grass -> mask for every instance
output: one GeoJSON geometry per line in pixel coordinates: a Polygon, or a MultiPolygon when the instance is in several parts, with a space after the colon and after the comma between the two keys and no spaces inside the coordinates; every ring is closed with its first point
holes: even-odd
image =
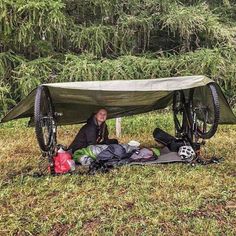
{"type": "MultiPolygon", "coordinates": [[[[76,174],[52,177],[48,175],[41,177],[35,177],[31,174],[36,171],[40,153],[38,148],[33,129],[25,127],[26,121],[18,121],[0,126],[0,144],[1,148],[0,161],[0,235],[236,235],[236,183],[235,158],[236,126],[221,126],[215,137],[208,141],[206,150],[211,154],[215,153],[225,158],[224,162],[218,165],[213,165],[192,167],[182,164],[147,166],[124,166],[105,174],[87,175],[85,169],[77,169],[76,174]]],[[[120,140],[124,143],[131,139],[140,140],[144,146],[155,146],[151,133],[156,126],[172,131],[172,119],[169,113],[158,114],[150,113],[150,114],[122,119],[123,135],[120,140]]],[[[65,126],[59,128],[59,143],[69,144],[79,127],[75,126],[65,126]]],[[[111,137],[114,137],[114,120],[109,121],[111,137]]]]}

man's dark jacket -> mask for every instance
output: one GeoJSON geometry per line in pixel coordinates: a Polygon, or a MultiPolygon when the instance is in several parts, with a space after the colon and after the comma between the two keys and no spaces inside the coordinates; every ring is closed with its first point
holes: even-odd
{"type": "Polygon", "coordinates": [[[73,153],[74,152],[78,149],[84,148],[90,145],[103,144],[119,143],[116,139],[109,139],[108,136],[108,130],[107,126],[105,122],[103,123],[99,126],[96,121],[96,120],[93,114],[87,121],[87,122],[80,130],[77,134],[75,138],[68,148],[70,150],[71,148],[73,153]]]}

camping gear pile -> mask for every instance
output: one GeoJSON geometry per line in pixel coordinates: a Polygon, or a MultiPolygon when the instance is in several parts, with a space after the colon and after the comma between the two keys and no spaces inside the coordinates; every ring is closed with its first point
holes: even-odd
{"type": "Polygon", "coordinates": [[[127,144],[121,144],[99,145],[91,145],[85,148],[79,149],[73,153],[73,161],[72,156],[69,151],[63,150],[61,146],[54,158],[55,168],[55,173],[58,174],[64,173],[71,172],[75,170],[75,163],[84,166],[89,166],[90,170],[107,169],[126,164],[134,162],[144,162],[156,160],[160,153],[158,149],[139,148],[139,143],[135,141],[132,141],[127,144]]]}
{"type": "Polygon", "coordinates": [[[117,167],[124,165],[133,165],[156,164],[177,162],[190,163],[193,161],[196,156],[196,154],[192,147],[186,142],[182,140],[179,140],[162,130],[158,128],[154,130],[153,135],[154,139],[158,142],[164,144],[165,148],[161,150],[157,148],[141,148],[139,142],[133,140],[126,144],[95,145],[91,145],[85,148],[78,149],[71,156],[70,151],[63,150],[61,146],[57,154],[54,158],[55,166],[55,173],[58,174],[70,172],[76,169],[73,163],[71,166],[71,161],[79,165],[85,166],[89,167],[89,172],[104,171],[106,172],[112,168],[117,167]]]}

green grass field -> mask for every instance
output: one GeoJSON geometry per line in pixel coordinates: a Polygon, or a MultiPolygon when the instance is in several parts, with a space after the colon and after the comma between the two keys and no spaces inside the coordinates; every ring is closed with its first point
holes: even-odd
{"type": "MultiPolygon", "coordinates": [[[[41,177],[36,177],[32,175],[37,169],[40,153],[34,134],[33,128],[25,128],[26,121],[18,121],[0,126],[0,228],[0,235],[152,235],[236,235],[236,164],[235,160],[236,154],[236,126],[221,126],[214,138],[208,141],[206,149],[209,155],[214,153],[225,158],[224,163],[192,167],[185,164],[179,164],[148,166],[124,166],[105,174],[87,175],[85,169],[78,168],[75,174],[52,177],[48,175],[41,177]]],[[[139,140],[144,146],[155,146],[152,136],[153,129],[157,126],[173,133],[173,123],[170,114],[164,113],[157,115],[151,112],[150,114],[122,119],[123,135],[119,141],[126,142],[131,139],[139,140]]],[[[59,128],[59,142],[68,145],[80,126],[65,126],[59,128]]],[[[114,137],[114,120],[109,121],[111,137],[114,137]]]]}

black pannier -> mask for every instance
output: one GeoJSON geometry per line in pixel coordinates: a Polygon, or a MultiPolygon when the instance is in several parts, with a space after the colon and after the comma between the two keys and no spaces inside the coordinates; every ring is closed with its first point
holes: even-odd
{"type": "Polygon", "coordinates": [[[159,128],[156,128],[153,133],[154,140],[162,144],[167,147],[168,147],[169,150],[173,152],[178,152],[178,151],[180,147],[185,145],[189,145],[189,143],[182,139],[178,139],[171,135],[159,128]]]}

